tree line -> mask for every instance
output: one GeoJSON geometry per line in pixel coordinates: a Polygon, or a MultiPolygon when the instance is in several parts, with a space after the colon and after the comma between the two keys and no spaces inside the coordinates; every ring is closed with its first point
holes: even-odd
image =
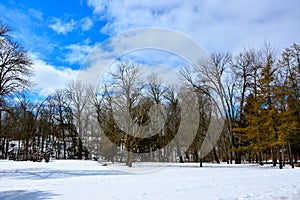
{"type": "Polygon", "coordinates": [[[278,56],[268,44],[261,49],[245,49],[234,55],[228,52],[211,54],[211,63],[199,61],[189,66],[182,67],[180,71],[183,85],[165,85],[157,73],[145,78],[139,64],[120,61],[109,74],[109,82],[101,82],[97,88],[81,82],[71,81],[62,89],[56,91],[41,101],[29,100],[30,86],[29,78],[32,74],[32,62],[29,58],[27,52],[8,36],[10,31],[5,25],[0,24],[0,143],[1,157],[19,160],[49,160],[50,156],[57,159],[98,159],[116,162],[125,162],[129,167],[135,161],[170,162],[201,162],[209,161],[233,163],[254,162],[261,164],[270,162],[274,165],[279,164],[280,169],[287,162],[292,165],[298,160],[300,148],[300,46],[295,43],[285,49],[278,56]],[[217,142],[212,145],[211,152],[205,156],[201,155],[201,147],[208,136],[209,125],[212,120],[212,108],[214,104],[208,83],[213,84],[214,91],[222,98],[219,106],[224,109],[225,125],[217,142]],[[196,130],[192,143],[185,148],[186,140],[175,136],[183,129],[188,134],[196,130]],[[199,117],[199,124],[195,127],[189,123],[181,130],[180,124],[186,116],[192,118],[199,117]],[[186,109],[180,100],[190,98],[190,93],[196,94],[197,106],[191,105],[186,109]]]}
{"type": "Polygon", "coordinates": [[[268,43],[261,49],[246,49],[236,55],[231,55],[230,53],[216,54],[212,55],[213,68],[212,72],[206,70],[205,63],[198,62],[190,71],[184,69],[183,74],[186,79],[193,88],[201,88],[205,87],[205,81],[210,80],[214,83],[218,93],[222,96],[226,112],[226,125],[224,131],[224,146],[223,148],[226,161],[232,163],[232,159],[238,164],[245,160],[262,164],[271,160],[274,166],[279,162],[280,169],[284,164],[284,160],[288,160],[291,165],[299,158],[300,120],[300,46],[295,43],[283,51],[278,57],[268,43]],[[195,74],[201,78],[195,79],[191,78],[191,74],[195,74]]]}

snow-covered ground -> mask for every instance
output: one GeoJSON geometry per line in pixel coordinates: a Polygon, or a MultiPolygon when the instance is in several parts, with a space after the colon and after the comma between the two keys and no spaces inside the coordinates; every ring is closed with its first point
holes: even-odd
{"type": "Polygon", "coordinates": [[[58,160],[48,163],[43,162],[39,163],[35,162],[18,162],[3,160],[0,163],[0,200],[23,200],[28,199],[32,200],[51,199],[74,200],[81,199],[85,200],[98,199],[127,199],[132,200],[161,199],[165,200],[172,199],[195,199],[199,200],[216,199],[288,199],[300,200],[300,168],[291,169],[288,165],[282,170],[268,166],[246,165],[204,164],[204,168],[199,168],[199,164],[187,163],[189,164],[159,164],[165,168],[149,171],[150,168],[154,169],[155,164],[134,164],[132,171],[139,171],[139,174],[134,174],[127,171],[120,171],[113,168],[102,166],[100,163],[92,161],[58,160]]]}

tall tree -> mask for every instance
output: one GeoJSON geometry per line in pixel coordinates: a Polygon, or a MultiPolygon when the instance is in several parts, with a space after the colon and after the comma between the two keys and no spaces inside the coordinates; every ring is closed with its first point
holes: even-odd
{"type": "MultiPolygon", "coordinates": [[[[239,130],[241,134],[239,135],[241,142],[242,149],[247,151],[254,156],[254,157],[258,163],[262,164],[263,158],[263,153],[266,152],[271,151],[271,153],[274,165],[276,164],[277,156],[280,144],[279,145],[278,128],[279,124],[278,118],[279,110],[278,112],[277,100],[279,87],[276,83],[276,59],[270,47],[266,45],[264,49],[258,52],[254,66],[253,64],[250,86],[250,93],[246,100],[246,105],[241,109],[244,109],[245,121],[244,125],[241,124],[237,130],[239,130]]],[[[249,160],[251,160],[251,155],[249,155],[249,160]]]]}
{"type": "Polygon", "coordinates": [[[113,85],[115,94],[113,100],[114,116],[118,125],[126,134],[125,140],[125,144],[127,152],[127,157],[126,164],[130,167],[132,167],[133,157],[133,150],[137,137],[134,137],[135,134],[138,133],[138,126],[135,119],[131,117],[133,117],[133,110],[134,106],[136,106],[141,95],[141,91],[143,87],[140,77],[141,77],[141,72],[139,68],[136,64],[125,62],[120,62],[117,66],[116,70],[110,74],[114,81],[113,85]]]}
{"type": "MultiPolygon", "coordinates": [[[[288,47],[282,52],[281,57],[278,63],[278,67],[282,70],[281,71],[282,86],[284,86],[286,103],[287,108],[286,109],[286,117],[285,124],[287,135],[288,148],[290,153],[293,153],[296,163],[297,161],[297,155],[300,151],[300,45],[295,43],[288,47]]],[[[291,155],[289,160],[292,160],[291,155]]]]}
{"type": "MultiPolygon", "coordinates": [[[[0,135],[4,134],[2,130],[2,111],[8,111],[5,105],[5,96],[6,96],[20,90],[27,88],[30,84],[28,77],[32,74],[32,70],[31,65],[32,63],[26,51],[17,43],[11,40],[9,36],[10,30],[8,27],[0,22],[0,135]]],[[[4,150],[4,145],[2,145],[2,153],[4,150]]],[[[5,140],[5,136],[3,142],[3,144],[5,140]]]]}
{"type": "Polygon", "coordinates": [[[106,160],[114,161],[114,157],[117,153],[115,147],[120,146],[121,151],[120,156],[120,160],[122,163],[123,155],[125,147],[125,141],[126,135],[120,129],[114,119],[113,112],[111,90],[110,86],[104,84],[103,87],[99,88],[94,98],[94,104],[96,109],[98,126],[99,126],[101,131],[98,132],[94,139],[98,144],[90,144],[96,148],[95,156],[99,157],[104,156],[106,160]]]}
{"type": "Polygon", "coordinates": [[[32,70],[31,65],[32,63],[27,53],[18,43],[11,41],[7,35],[9,34],[10,30],[6,25],[0,24],[0,96],[3,102],[3,96],[27,87],[30,85],[30,81],[28,80],[28,76],[32,75],[32,70]]]}
{"type": "Polygon", "coordinates": [[[250,49],[248,50],[246,49],[234,57],[232,64],[232,76],[237,78],[236,84],[239,89],[235,91],[236,93],[237,99],[239,100],[239,104],[238,106],[239,110],[238,114],[239,118],[239,126],[243,126],[245,122],[243,112],[244,105],[246,100],[246,97],[249,92],[251,84],[252,74],[255,69],[258,65],[257,60],[258,53],[254,50],[250,49]]]}
{"type": "Polygon", "coordinates": [[[78,82],[72,81],[68,83],[66,87],[66,91],[67,97],[71,103],[72,111],[73,111],[74,121],[77,131],[80,137],[78,138],[79,146],[79,159],[83,158],[82,157],[82,139],[87,138],[88,130],[89,126],[88,124],[92,122],[93,112],[93,104],[92,100],[93,94],[93,90],[92,86],[84,84],[80,82],[78,82]]]}
{"type": "MultiPolygon", "coordinates": [[[[67,159],[67,138],[72,136],[76,130],[74,130],[73,118],[73,114],[72,110],[70,106],[70,102],[67,97],[65,90],[57,90],[49,99],[50,106],[53,108],[53,117],[55,128],[57,131],[55,136],[63,141],[63,159],[67,159]]],[[[60,148],[58,148],[58,159],[60,156],[60,148]]],[[[59,143],[58,146],[60,146],[59,143]]]]}
{"type": "MultiPolygon", "coordinates": [[[[218,105],[218,109],[222,111],[225,110],[224,116],[226,123],[227,135],[228,139],[229,137],[231,150],[235,148],[236,142],[232,131],[233,129],[232,122],[234,119],[234,107],[232,107],[231,99],[230,95],[232,90],[233,85],[229,87],[224,84],[224,78],[226,77],[227,71],[231,63],[232,57],[230,53],[221,53],[217,54],[211,54],[211,61],[204,60],[200,60],[194,65],[192,69],[185,68],[180,72],[184,78],[189,84],[190,86],[195,88],[199,92],[201,92],[211,97],[211,100],[214,101],[214,98],[212,97],[212,93],[217,94],[220,98],[220,105],[218,105]],[[227,89],[231,90],[231,91],[227,91],[227,89]],[[212,91],[211,93],[208,91],[212,91]]],[[[238,153],[239,152],[235,151],[235,160],[238,161],[238,153]]],[[[234,157],[231,152],[231,163],[234,157]]]]}

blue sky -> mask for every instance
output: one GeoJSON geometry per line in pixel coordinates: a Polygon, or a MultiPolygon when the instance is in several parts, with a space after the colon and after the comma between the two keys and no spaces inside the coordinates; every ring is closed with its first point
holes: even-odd
{"type": "Polygon", "coordinates": [[[35,75],[32,80],[36,83],[35,90],[43,96],[63,86],[67,80],[75,79],[82,62],[95,46],[111,36],[134,28],[153,27],[160,27],[178,31],[194,39],[209,52],[219,52],[226,51],[237,52],[246,47],[261,47],[265,42],[270,42],[273,47],[279,51],[295,42],[300,43],[300,0],[294,0],[252,0],[229,0],[225,1],[219,0],[197,0],[193,1],[177,0],[135,0],[121,1],[113,0],[109,1],[101,0],[47,0],[43,1],[37,0],[8,0],[0,2],[0,20],[11,27],[15,31],[11,34],[18,42],[28,50],[34,62],[35,75]]]}
{"type": "Polygon", "coordinates": [[[75,51],[77,46],[78,45],[87,46],[80,51],[88,51],[88,46],[101,41],[108,36],[104,34],[101,34],[99,30],[105,23],[103,20],[97,19],[93,16],[93,9],[83,2],[76,0],[59,1],[57,0],[52,1],[26,0],[9,0],[4,3],[0,4],[0,12],[2,13],[1,20],[13,29],[15,38],[29,51],[37,56],[41,59],[50,64],[61,66],[70,66],[67,64],[72,64],[71,68],[76,68],[80,62],[76,57],[72,58],[70,56],[71,51],[75,51]]]}

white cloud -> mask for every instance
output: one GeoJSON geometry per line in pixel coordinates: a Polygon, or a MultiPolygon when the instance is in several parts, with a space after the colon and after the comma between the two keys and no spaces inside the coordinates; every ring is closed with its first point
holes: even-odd
{"type": "Polygon", "coordinates": [[[232,0],[224,1],[220,0],[210,1],[194,1],[174,0],[172,1],[134,0],[122,2],[115,0],[110,1],[100,0],[88,0],[88,5],[94,9],[94,14],[100,18],[107,20],[107,24],[100,30],[104,33],[112,35],[133,28],[137,28],[153,26],[172,29],[188,35],[196,40],[210,51],[221,51],[230,50],[235,51],[249,45],[260,46],[265,40],[270,42],[276,47],[282,49],[290,45],[294,42],[299,42],[300,22],[300,15],[299,11],[300,3],[298,0],[285,1],[277,0],[266,0],[240,1],[232,0]]]}
{"type": "Polygon", "coordinates": [[[44,96],[45,97],[51,93],[58,89],[63,89],[68,81],[76,79],[78,72],[69,68],[59,68],[55,66],[50,65],[41,60],[34,60],[33,68],[34,72],[34,76],[32,77],[32,81],[34,85],[33,91],[38,93],[40,96],[44,96]]]}
{"type": "Polygon", "coordinates": [[[81,65],[81,70],[78,77],[79,77],[80,81],[91,84],[96,84],[98,79],[106,78],[106,74],[118,60],[124,60],[144,65],[157,66],[157,67],[148,67],[147,74],[151,71],[162,75],[166,81],[171,79],[166,77],[171,76],[173,80],[175,78],[166,68],[177,70],[173,68],[178,66],[187,65],[187,61],[193,63],[200,58],[209,57],[202,48],[197,45],[194,41],[177,32],[164,29],[152,28],[147,29],[141,29],[125,32],[122,34],[110,38],[102,43],[93,50],[81,65]],[[160,71],[159,69],[161,65],[162,69],[160,71]],[[178,60],[178,56],[182,58],[178,60]]]}
{"type": "Polygon", "coordinates": [[[75,20],[73,20],[73,19],[68,22],[64,22],[60,19],[56,18],[54,18],[55,23],[50,25],[49,27],[51,28],[59,34],[61,34],[65,35],[69,32],[70,32],[74,29],[76,24],[75,20]]]}
{"type": "Polygon", "coordinates": [[[38,24],[38,27],[40,23],[40,18],[43,18],[43,13],[33,9],[25,10],[17,9],[13,9],[4,5],[0,3],[0,11],[1,15],[0,20],[3,20],[4,23],[9,25],[13,30],[10,34],[13,38],[13,40],[17,41],[29,51],[31,51],[34,49],[44,50],[50,46],[45,45],[50,43],[49,38],[45,35],[40,33],[36,35],[35,31],[38,24]]]}
{"type": "Polygon", "coordinates": [[[89,54],[94,48],[94,46],[88,45],[88,42],[83,43],[85,44],[72,44],[65,47],[69,52],[66,56],[65,58],[67,62],[68,62],[71,64],[77,63],[81,64],[89,54]]]}
{"type": "Polygon", "coordinates": [[[81,21],[81,28],[83,31],[87,31],[92,28],[94,23],[93,22],[90,18],[86,17],[87,18],[83,18],[81,21]]]}
{"type": "Polygon", "coordinates": [[[30,10],[29,8],[29,14],[36,18],[37,19],[41,21],[42,19],[43,21],[43,12],[36,10],[31,8],[30,10]]]}

